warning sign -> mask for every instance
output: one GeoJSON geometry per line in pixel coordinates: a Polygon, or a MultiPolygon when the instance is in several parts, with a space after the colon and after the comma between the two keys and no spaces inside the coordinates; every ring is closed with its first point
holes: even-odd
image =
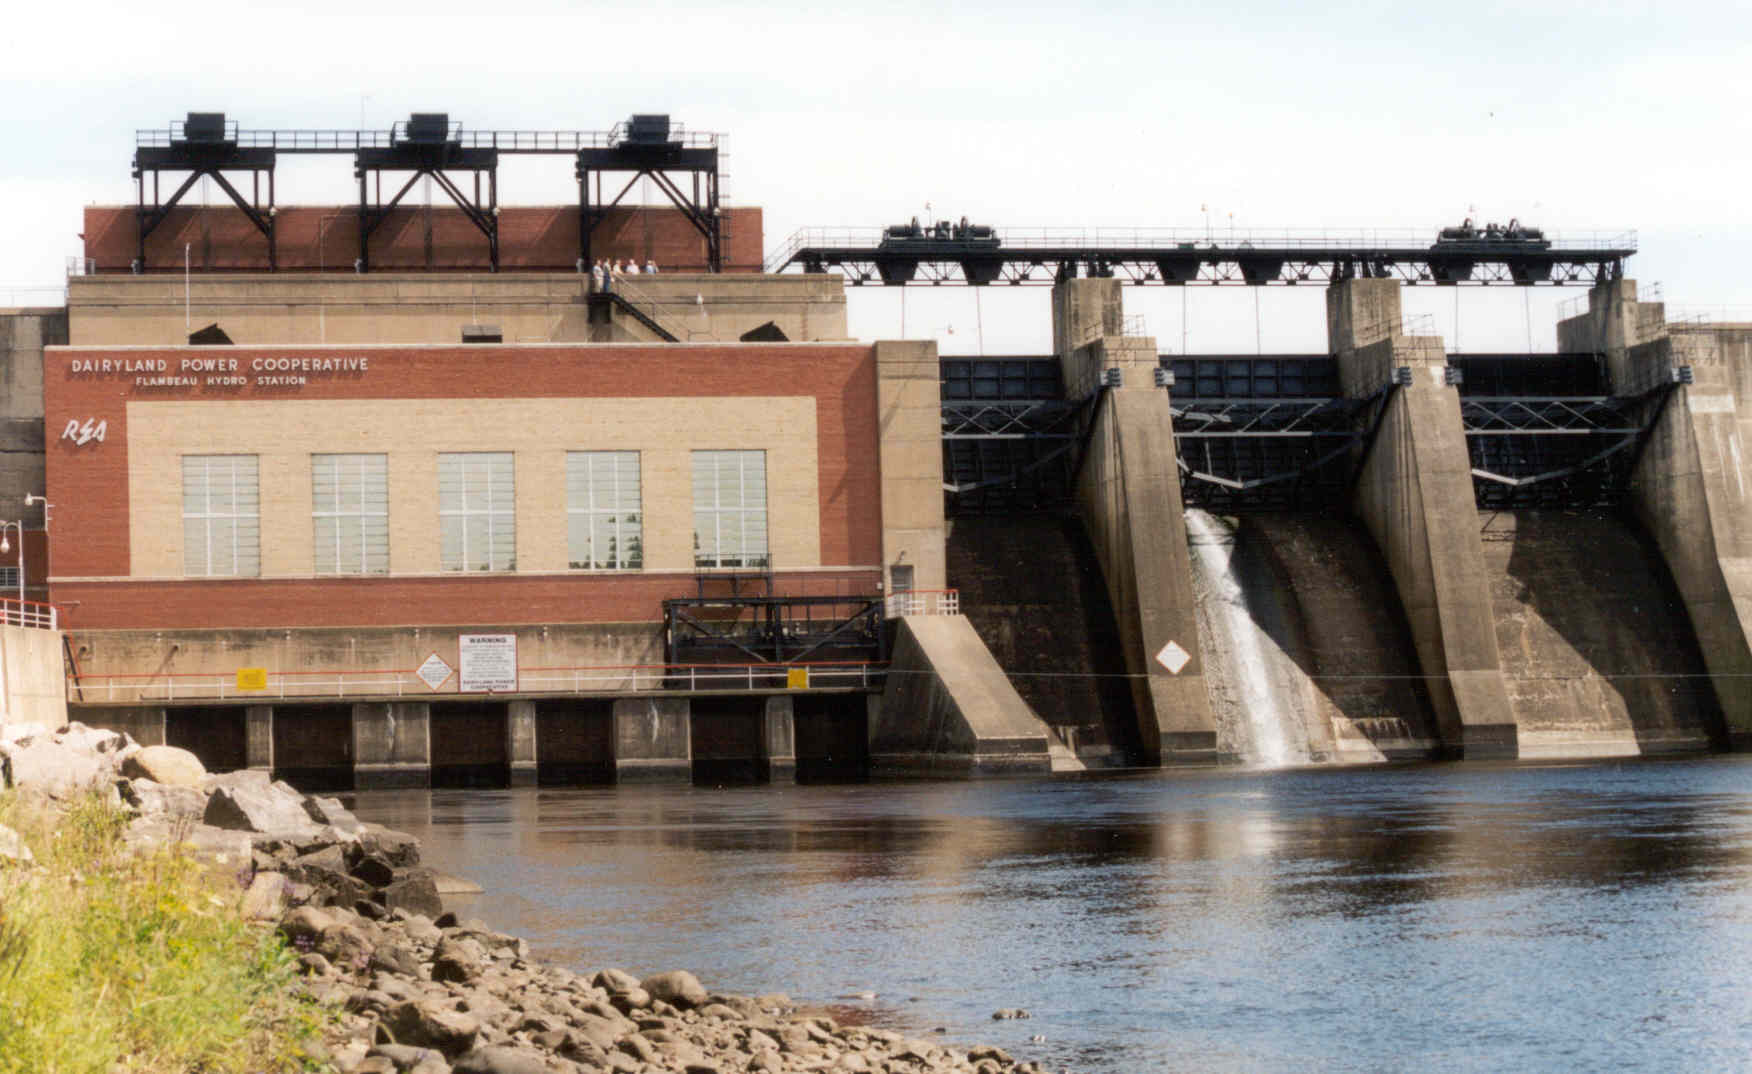
{"type": "Polygon", "coordinates": [[[1190,654],[1175,641],[1169,641],[1161,650],[1156,653],[1155,658],[1162,666],[1172,674],[1178,675],[1192,659],[1190,654]]]}
{"type": "Polygon", "coordinates": [[[236,673],[236,688],[241,691],[259,691],[267,689],[267,670],[263,668],[239,668],[236,673]]]}
{"type": "Polygon", "coordinates": [[[517,639],[515,634],[459,635],[459,689],[464,693],[516,692],[518,686],[517,655],[517,639]]]}
{"type": "Polygon", "coordinates": [[[416,675],[433,690],[437,690],[451,676],[453,668],[437,654],[432,652],[416,671],[416,675]]]}
{"type": "Polygon", "coordinates": [[[787,689],[808,689],[810,685],[809,680],[809,669],[805,667],[792,667],[787,670],[787,689]]]}

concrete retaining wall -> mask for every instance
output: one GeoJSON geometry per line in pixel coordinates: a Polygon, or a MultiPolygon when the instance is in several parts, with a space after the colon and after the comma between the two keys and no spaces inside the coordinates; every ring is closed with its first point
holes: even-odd
{"type": "Polygon", "coordinates": [[[38,723],[49,728],[58,728],[67,722],[67,713],[62,636],[58,631],[0,625],[0,723],[38,723]]]}

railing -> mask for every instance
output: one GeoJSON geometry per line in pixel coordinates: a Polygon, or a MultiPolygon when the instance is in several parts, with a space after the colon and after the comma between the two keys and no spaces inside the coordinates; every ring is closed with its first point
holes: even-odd
{"type": "Polygon", "coordinates": [[[0,622],[5,625],[52,630],[58,629],[58,609],[54,604],[10,598],[0,598],[0,622]]]}
{"type": "MultiPolygon", "coordinates": [[[[1437,244],[1437,229],[1394,228],[1390,229],[1241,229],[1214,227],[1060,228],[998,228],[999,250],[1013,253],[1032,249],[1093,248],[1118,248],[1195,251],[1260,249],[1277,250],[1428,250],[1437,244]]],[[[884,227],[809,227],[798,230],[766,261],[766,271],[775,272],[802,248],[875,248],[883,241],[884,227]]],[[[1632,229],[1544,232],[1545,250],[1561,253],[1565,251],[1637,250],[1637,233],[1632,229]]],[[[1504,253],[1512,252],[1511,244],[1504,243],[1504,253]]]]}
{"type": "MultiPolygon", "coordinates": [[[[501,693],[532,694],[569,694],[772,689],[871,689],[884,683],[886,663],[838,661],[771,664],[584,665],[519,668],[518,689],[501,693]]],[[[84,701],[95,703],[259,698],[482,697],[484,692],[463,692],[454,673],[434,688],[411,669],[347,670],[270,671],[263,689],[239,689],[236,673],[195,672],[187,673],[84,674],[77,680],[84,701]]]]}
{"type": "Polygon", "coordinates": [[[643,312],[679,342],[688,342],[700,334],[715,338],[710,331],[700,332],[688,326],[686,314],[682,311],[659,302],[639,286],[628,282],[629,277],[624,274],[614,276],[608,289],[641,308],[643,312]]]}
{"type": "Polygon", "coordinates": [[[1667,307],[1666,322],[1671,325],[1702,326],[1752,323],[1752,306],[1694,306],[1683,306],[1667,307]]]}
{"type": "MultiPolygon", "coordinates": [[[[364,149],[387,149],[406,141],[406,121],[397,121],[391,129],[352,130],[344,129],[240,129],[235,121],[226,121],[225,141],[235,141],[240,148],[263,148],[294,152],[343,152],[364,149]]],[[[466,148],[531,153],[565,153],[591,148],[614,148],[626,141],[629,132],[624,121],[605,131],[465,130],[458,121],[452,121],[446,137],[466,148]]],[[[136,147],[163,148],[186,141],[184,121],[174,121],[166,127],[136,130],[136,147]]],[[[689,132],[681,124],[672,124],[666,142],[678,142],[685,148],[710,148],[717,145],[720,136],[713,132],[689,132]]]]}
{"type": "Polygon", "coordinates": [[[905,590],[892,593],[886,598],[885,613],[887,618],[923,615],[960,615],[958,589],[939,590],[905,590]]]}

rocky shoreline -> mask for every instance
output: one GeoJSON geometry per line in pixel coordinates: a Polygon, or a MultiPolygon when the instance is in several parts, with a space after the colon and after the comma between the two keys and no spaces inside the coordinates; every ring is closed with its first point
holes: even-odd
{"type": "MultiPolygon", "coordinates": [[[[743,996],[711,992],[686,970],[639,977],[614,967],[586,975],[533,960],[525,942],[444,910],[438,874],[421,865],[414,837],[357,820],[337,799],[307,796],[261,772],[206,773],[192,754],[170,747],[140,747],[126,736],[74,724],[56,731],[16,726],[0,731],[0,786],[11,786],[42,810],[96,787],[130,814],[126,841],[144,849],[179,843],[218,866],[236,869],[244,915],[278,929],[299,954],[299,990],[337,1015],[319,1056],[344,1074],[713,1074],[782,1072],[1044,1074],[1039,1064],[1016,1061],[996,1047],[956,1048],[870,1026],[841,1025],[825,1013],[801,1010],[786,995],[743,996]]],[[[0,867],[29,863],[31,853],[11,832],[0,827],[0,867]]]]}

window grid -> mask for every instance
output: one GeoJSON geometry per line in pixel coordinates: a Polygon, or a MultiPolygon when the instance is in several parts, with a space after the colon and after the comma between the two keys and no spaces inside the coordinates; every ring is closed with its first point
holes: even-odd
{"type": "Polygon", "coordinates": [[[260,572],[259,553],[259,473],[256,455],[183,456],[184,573],[188,576],[258,576],[260,572]]]}
{"type": "Polygon", "coordinates": [[[515,500],[513,454],[509,452],[467,452],[439,454],[439,484],[441,569],[448,571],[515,571],[515,500]]]}
{"type": "Polygon", "coordinates": [[[312,454],[314,569],[317,574],[372,574],[388,572],[387,456],[383,454],[312,454]]]}
{"type": "Polygon", "coordinates": [[[640,569],[642,565],[642,536],[640,455],[635,451],[567,452],[568,561],[572,569],[640,569]]]}
{"type": "Polygon", "coordinates": [[[746,451],[697,451],[693,452],[694,534],[696,567],[767,567],[770,563],[767,535],[767,516],[764,450],[746,451]]]}

